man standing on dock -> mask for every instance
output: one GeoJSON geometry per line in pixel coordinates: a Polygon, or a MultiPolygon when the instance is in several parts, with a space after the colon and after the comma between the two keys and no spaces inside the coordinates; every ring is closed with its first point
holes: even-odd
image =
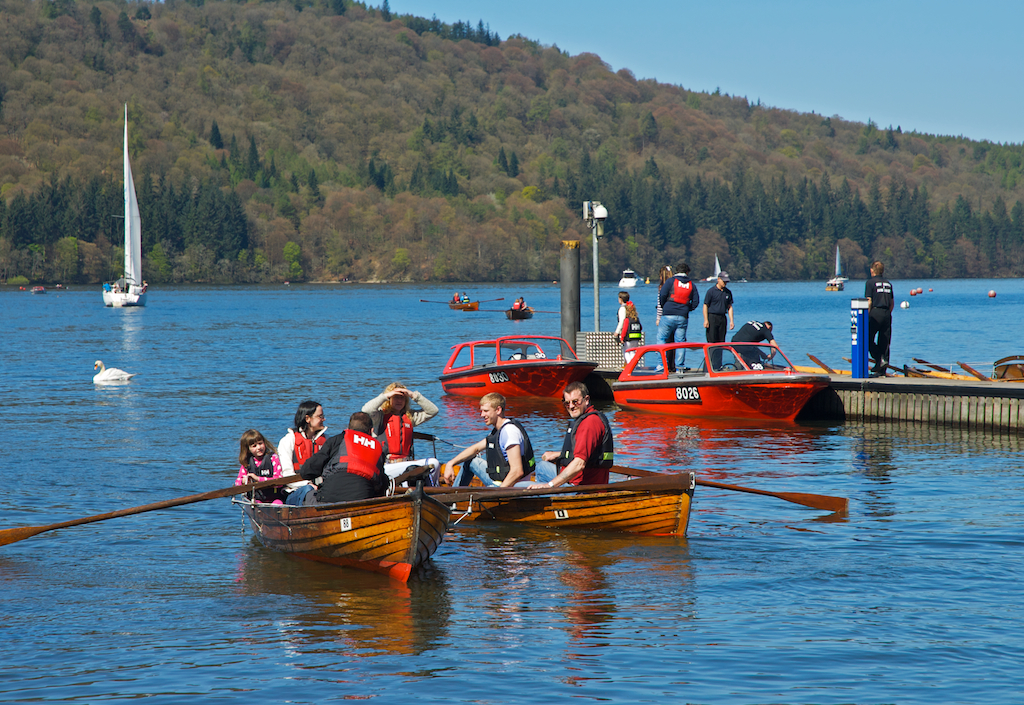
{"type": "MultiPolygon", "coordinates": [[[[676,269],[676,273],[666,279],[659,291],[659,301],[661,309],[661,316],[658,322],[657,335],[658,344],[687,341],[688,315],[700,305],[700,298],[695,286],[689,277],[690,267],[686,262],[680,262],[676,269]]],[[[682,369],[685,361],[685,350],[677,349],[674,356],[668,359],[669,370],[682,369]]]]}
{"type": "Polygon", "coordinates": [[[872,376],[883,376],[889,363],[890,349],[892,312],[894,308],[894,300],[891,282],[883,278],[884,266],[881,261],[875,261],[870,268],[872,278],[866,282],[865,297],[870,300],[868,315],[868,351],[874,366],[871,371],[872,376]]]}

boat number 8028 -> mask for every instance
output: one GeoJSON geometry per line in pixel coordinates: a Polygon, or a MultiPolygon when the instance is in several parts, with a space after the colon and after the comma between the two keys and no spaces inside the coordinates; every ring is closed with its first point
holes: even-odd
{"type": "Polygon", "coordinates": [[[695,402],[699,403],[701,400],[698,388],[696,387],[675,387],[676,400],[684,402],[695,402]]]}
{"type": "Polygon", "coordinates": [[[506,373],[502,372],[490,372],[489,375],[490,382],[494,384],[508,382],[509,378],[507,377],[506,373]]]}

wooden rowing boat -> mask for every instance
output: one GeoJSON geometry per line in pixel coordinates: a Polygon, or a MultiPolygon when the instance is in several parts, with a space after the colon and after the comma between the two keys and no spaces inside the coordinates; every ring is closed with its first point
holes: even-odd
{"type": "Polygon", "coordinates": [[[522,320],[531,319],[533,316],[533,309],[529,307],[525,308],[519,309],[507,309],[505,313],[507,320],[522,320]]]}
{"type": "MultiPolygon", "coordinates": [[[[537,494],[537,490],[521,490],[521,496],[515,496],[516,490],[497,490],[482,488],[433,496],[451,504],[456,523],[463,521],[493,521],[523,523],[554,528],[570,528],[652,535],[685,536],[689,519],[695,482],[694,473],[677,473],[641,483],[643,488],[615,489],[614,485],[555,488],[567,494],[537,494]],[[499,498],[489,498],[487,494],[498,494],[499,498]]],[[[621,483],[635,487],[635,482],[621,483]]]]}
{"type": "Polygon", "coordinates": [[[472,311],[478,311],[480,302],[478,301],[471,302],[461,302],[459,303],[449,302],[449,308],[453,310],[472,311]]]}
{"type": "Polygon", "coordinates": [[[426,561],[438,549],[449,526],[450,511],[448,507],[428,496],[420,488],[403,495],[350,502],[298,507],[240,502],[258,539],[267,547],[312,560],[382,573],[403,582],[407,581],[413,569],[426,561]]]}

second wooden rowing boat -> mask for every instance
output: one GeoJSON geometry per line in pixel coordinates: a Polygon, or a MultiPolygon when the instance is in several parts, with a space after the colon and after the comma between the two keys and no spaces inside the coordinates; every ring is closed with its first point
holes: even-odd
{"type": "Polygon", "coordinates": [[[602,485],[556,488],[564,494],[537,494],[538,490],[509,490],[497,490],[485,488],[464,488],[460,491],[433,495],[438,499],[450,503],[455,521],[492,521],[524,523],[554,528],[570,528],[652,535],[685,536],[690,514],[695,481],[694,473],[678,473],[655,479],[602,485]]]}

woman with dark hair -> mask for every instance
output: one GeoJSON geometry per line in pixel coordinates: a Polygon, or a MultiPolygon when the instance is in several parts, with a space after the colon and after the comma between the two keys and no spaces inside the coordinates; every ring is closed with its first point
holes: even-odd
{"type": "MultiPolygon", "coordinates": [[[[294,426],[289,429],[278,445],[278,454],[282,468],[282,475],[297,475],[303,463],[320,449],[326,440],[325,433],[326,429],[325,416],[322,405],[318,401],[308,400],[300,403],[294,418],[294,426]]],[[[298,489],[309,484],[306,480],[287,485],[289,493],[286,499],[286,504],[293,504],[293,499],[300,502],[304,492],[294,492],[298,489]]]]}

